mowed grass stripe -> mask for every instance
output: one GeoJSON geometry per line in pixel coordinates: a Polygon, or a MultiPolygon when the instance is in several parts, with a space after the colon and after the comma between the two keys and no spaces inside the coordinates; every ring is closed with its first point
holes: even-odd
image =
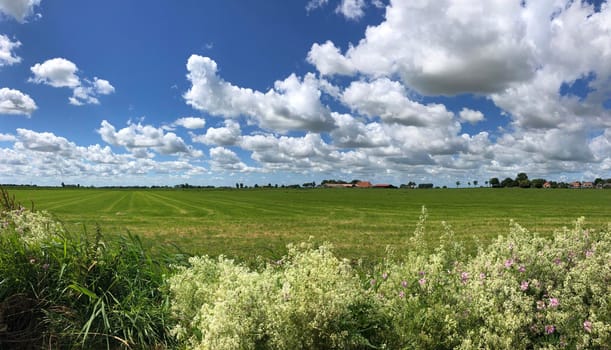
{"type": "Polygon", "coordinates": [[[337,246],[339,254],[348,257],[369,257],[382,256],[388,244],[401,250],[407,239],[413,233],[422,205],[427,206],[429,213],[427,240],[436,245],[444,220],[454,229],[456,238],[473,248],[473,241],[479,240],[485,243],[508,231],[510,219],[514,219],[526,228],[548,234],[557,228],[571,225],[576,218],[584,215],[592,226],[607,226],[611,219],[611,191],[597,190],[474,189],[421,190],[329,189],[299,190],[276,189],[244,190],[115,190],[91,189],[48,189],[44,190],[10,189],[23,204],[33,200],[37,208],[50,210],[66,223],[100,224],[106,231],[122,232],[128,230],[148,237],[146,241],[153,245],[159,242],[175,243],[193,253],[214,255],[221,254],[247,259],[257,255],[272,255],[283,252],[287,243],[307,240],[312,235],[316,241],[329,241],[337,246]]]}

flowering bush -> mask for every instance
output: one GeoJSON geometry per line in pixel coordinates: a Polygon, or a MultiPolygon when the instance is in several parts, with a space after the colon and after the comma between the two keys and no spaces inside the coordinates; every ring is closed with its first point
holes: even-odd
{"type": "Polygon", "coordinates": [[[181,267],[171,280],[173,310],[178,322],[173,331],[194,349],[356,349],[370,347],[393,349],[462,349],[485,348],[504,349],[527,348],[542,349],[571,348],[575,349],[608,348],[611,343],[611,296],[609,289],[611,278],[611,239],[608,230],[585,229],[583,219],[578,220],[574,228],[560,230],[550,238],[544,238],[512,222],[508,237],[501,237],[472,257],[466,256],[461,246],[455,243],[451,230],[447,228],[438,247],[429,253],[424,243],[426,213],[424,209],[415,233],[410,240],[410,250],[396,255],[390,251],[386,259],[369,273],[335,257],[327,244],[317,247],[307,244],[290,246],[288,256],[255,272],[226,259],[192,258],[190,267],[181,267]]]}
{"type": "Polygon", "coordinates": [[[197,349],[355,349],[383,342],[385,333],[391,327],[380,312],[382,306],[375,295],[362,288],[361,281],[351,266],[345,261],[338,260],[330,251],[328,244],[315,248],[309,244],[290,246],[288,255],[281,260],[263,267],[258,271],[251,271],[244,267],[222,257],[215,261],[207,257],[190,258],[190,268],[180,267],[170,281],[174,314],[178,321],[173,331],[179,339],[187,342],[190,348],[197,349]]]}

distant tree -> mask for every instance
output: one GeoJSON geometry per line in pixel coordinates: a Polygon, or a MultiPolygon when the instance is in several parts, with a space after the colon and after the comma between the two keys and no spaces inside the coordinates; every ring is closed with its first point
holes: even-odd
{"type": "Polygon", "coordinates": [[[501,186],[504,187],[515,187],[516,185],[515,181],[512,179],[508,177],[501,182],[501,186]]]}
{"type": "Polygon", "coordinates": [[[604,184],[604,180],[601,178],[596,178],[594,181],[594,185],[596,185],[596,186],[604,184]]]}
{"type": "Polygon", "coordinates": [[[259,186],[260,185],[256,184],[255,183],[254,188],[259,188],[259,186]]]}
{"type": "Polygon", "coordinates": [[[468,185],[469,186],[471,186],[471,182],[469,180],[468,185]]]}
{"type": "Polygon", "coordinates": [[[489,180],[489,184],[493,187],[500,187],[501,184],[498,178],[494,177],[489,180]]]}
{"type": "Polygon", "coordinates": [[[237,190],[238,188],[239,190],[239,183],[237,183],[235,185],[237,190]]]}
{"type": "Polygon", "coordinates": [[[456,186],[459,187],[461,183],[460,181],[456,181],[456,186]]]}
{"type": "Polygon", "coordinates": [[[528,177],[526,173],[522,172],[517,174],[515,181],[519,183],[521,181],[528,180],[528,177]]]}
{"type": "Polygon", "coordinates": [[[541,178],[537,178],[530,181],[531,182],[531,186],[535,188],[543,188],[543,185],[547,182],[546,180],[541,178]]]}
{"type": "Polygon", "coordinates": [[[242,183],[239,184],[240,189],[243,189],[244,188],[244,184],[242,183]]]}
{"type": "Polygon", "coordinates": [[[476,188],[478,184],[478,182],[479,181],[475,180],[474,179],[473,184],[476,188]]]}
{"type": "Polygon", "coordinates": [[[488,187],[489,181],[486,180],[485,182],[485,186],[488,187]]]}
{"type": "Polygon", "coordinates": [[[61,187],[64,188],[65,187],[65,183],[63,182],[61,182],[61,187]]]}

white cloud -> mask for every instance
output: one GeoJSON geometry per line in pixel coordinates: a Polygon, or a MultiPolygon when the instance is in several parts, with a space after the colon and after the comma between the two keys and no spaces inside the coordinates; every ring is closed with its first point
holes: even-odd
{"type": "Polygon", "coordinates": [[[75,88],[80,85],[80,80],[76,74],[78,70],[77,66],[72,62],[63,58],[53,58],[41,63],[36,64],[30,68],[34,76],[28,80],[38,84],[43,83],[55,87],[64,87],[75,88]]]}
{"type": "Polygon", "coordinates": [[[107,95],[115,92],[115,88],[111,85],[109,81],[95,77],[94,76],[94,81],[92,84],[96,93],[104,95],[107,95]]]}
{"type": "Polygon", "coordinates": [[[364,16],[364,8],[366,4],[364,0],[342,0],[340,4],[336,9],[336,12],[341,14],[348,19],[353,20],[357,20],[364,16]]]}
{"type": "Polygon", "coordinates": [[[235,152],[223,147],[214,147],[209,150],[210,155],[211,169],[219,171],[244,171],[253,170],[243,163],[240,159],[235,152]]]}
{"type": "Polygon", "coordinates": [[[536,67],[535,54],[531,43],[526,35],[526,26],[522,18],[523,10],[518,1],[495,0],[491,1],[444,0],[432,2],[393,0],[386,9],[386,20],[379,25],[368,28],[364,37],[356,47],[350,47],[344,55],[337,55],[335,45],[327,43],[323,45],[313,44],[309,57],[310,61],[324,74],[345,74],[347,69],[374,76],[399,76],[410,87],[424,94],[453,94],[470,92],[483,93],[502,91],[513,83],[530,79],[536,67]],[[333,67],[341,68],[333,71],[333,67]]]}
{"type": "Polygon", "coordinates": [[[170,155],[182,154],[187,156],[196,157],[201,157],[202,152],[194,149],[186,144],[183,139],[172,132],[165,133],[162,128],[156,128],[150,125],[134,124],[131,123],[126,127],[117,131],[114,126],[107,121],[103,120],[100,127],[97,131],[101,136],[104,141],[111,145],[124,147],[137,156],[144,158],[150,158],[149,154],[147,150],[153,150],[161,154],[170,155]]]}
{"type": "Polygon", "coordinates": [[[17,140],[15,136],[10,134],[6,134],[0,133],[0,142],[10,142],[15,141],[17,140]]]}
{"type": "Polygon", "coordinates": [[[459,115],[461,121],[466,122],[473,124],[475,124],[484,120],[485,120],[484,114],[482,112],[473,110],[468,108],[464,108],[460,111],[459,115]]]}
{"type": "Polygon", "coordinates": [[[200,129],[205,127],[205,119],[196,117],[184,117],[176,120],[173,124],[174,125],[181,126],[187,129],[200,129]]]}
{"type": "Polygon", "coordinates": [[[398,123],[404,125],[422,126],[439,125],[444,125],[449,123],[453,123],[453,113],[447,110],[444,105],[438,104],[432,104],[424,105],[409,99],[407,91],[401,83],[384,78],[369,82],[359,81],[351,83],[349,87],[344,91],[341,99],[343,103],[350,107],[351,109],[369,117],[379,117],[384,121],[388,123],[398,123]]]}
{"type": "Polygon", "coordinates": [[[14,18],[19,22],[24,22],[29,16],[33,14],[33,7],[40,5],[41,0],[0,0],[0,12],[10,16],[14,18]]]}
{"type": "Polygon", "coordinates": [[[30,68],[34,76],[27,81],[39,84],[45,84],[54,87],[66,87],[71,88],[73,93],[69,100],[70,104],[78,106],[86,104],[99,104],[98,95],[107,95],[116,91],[109,81],[95,77],[93,82],[87,79],[81,79],[77,76],[78,68],[73,62],[63,58],[53,58],[42,63],[38,63],[30,68]]]}
{"type": "Polygon", "coordinates": [[[204,135],[192,135],[192,140],[195,142],[199,142],[210,145],[215,145],[228,146],[237,144],[240,139],[241,135],[241,131],[239,123],[232,120],[224,120],[225,127],[215,128],[209,128],[204,135]]]}
{"type": "Polygon", "coordinates": [[[0,88],[0,114],[23,115],[30,116],[37,108],[37,107],[33,99],[29,96],[17,90],[6,88],[0,88]]]}
{"type": "Polygon", "coordinates": [[[321,7],[327,4],[328,2],[328,0],[310,0],[306,5],[306,9],[308,12],[321,7]]]}
{"type": "Polygon", "coordinates": [[[7,35],[0,34],[0,67],[12,65],[21,62],[21,58],[17,56],[13,53],[13,50],[21,46],[21,43],[18,41],[12,41],[7,35]]]}
{"type": "Polygon", "coordinates": [[[319,131],[330,130],[333,126],[333,121],[327,108],[321,104],[320,99],[321,94],[318,81],[313,74],[307,74],[302,80],[293,74],[284,80],[275,82],[274,88],[265,93],[235,86],[225,81],[217,75],[217,67],[216,62],[209,58],[196,55],[192,55],[187,62],[188,78],[193,86],[185,93],[184,97],[188,104],[197,109],[215,115],[230,118],[245,116],[262,128],[285,132],[291,130],[298,130],[319,131]]]}

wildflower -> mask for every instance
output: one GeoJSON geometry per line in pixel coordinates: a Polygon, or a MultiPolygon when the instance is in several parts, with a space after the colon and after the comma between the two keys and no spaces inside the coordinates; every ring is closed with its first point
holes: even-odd
{"type": "Polygon", "coordinates": [[[399,296],[402,300],[405,296],[405,293],[402,291],[399,292],[399,296]]]}
{"type": "Polygon", "coordinates": [[[418,283],[421,285],[419,286],[424,286],[426,283],[426,279],[424,278],[422,278],[418,280],[418,283]]]}
{"type": "Polygon", "coordinates": [[[385,280],[388,278],[388,273],[384,272],[382,275],[382,279],[385,280]]]}
{"type": "Polygon", "coordinates": [[[42,265],[42,269],[44,270],[48,270],[50,266],[49,263],[46,263],[42,265]]]}
{"type": "Polygon", "coordinates": [[[524,273],[526,270],[525,266],[523,265],[521,265],[518,270],[519,272],[524,273]]]}
{"type": "Polygon", "coordinates": [[[36,259],[32,258],[29,260],[30,264],[35,264],[36,263],[36,259]]]}
{"type": "Polygon", "coordinates": [[[424,276],[425,275],[425,271],[419,271],[419,275],[424,276]]]}
{"type": "Polygon", "coordinates": [[[549,306],[552,307],[557,307],[559,306],[559,302],[557,298],[550,298],[549,301],[549,306]]]}
{"type": "Polygon", "coordinates": [[[462,283],[466,283],[467,282],[469,278],[469,274],[466,272],[462,272],[461,275],[461,281],[462,283]]]}
{"type": "Polygon", "coordinates": [[[562,261],[561,260],[560,258],[555,258],[553,262],[557,265],[560,265],[562,261]]]}
{"type": "Polygon", "coordinates": [[[587,258],[588,257],[591,257],[593,255],[593,251],[591,250],[586,250],[585,254],[587,258]]]}
{"type": "Polygon", "coordinates": [[[545,309],[546,305],[545,306],[545,302],[540,300],[536,302],[536,308],[539,310],[545,309]]]}
{"type": "Polygon", "coordinates": [[[587,320],[583,322],[583,326],[585,331],[589,333],[592,331],[592,325],[591,321],[587,320]]]}
{"type": "Polygon", "coordinates": [[[371,286],[374,286],[376,284],[376,280],[375,279],[371,279],[370,282],[371,286]]]}
{"type": "Polygon", "coordinates": [[[555,329],[555,326],[553,325],[546,325],[545,328],[545,332],[546,334],[550,334],[554,333],[555,329]]]}
{"type": "Polygon", "coordinates": [[[514,260],[512,259],[507,259],[504,263],[505,268],[511,268],[513,266],[514,262],[514,260]]]}
{"type": "Polygon", "coordinates": [[[482,278],[482,280],[486,278],[486,274],[484,273],[480,273],[479,276],[481,280],[482,278]]]}
{"type": "Polygon", "coordinates": [[[401,284],[403,288],[407,288],[408,284],[408,282],[404,280],[401,282],[401,284]]]}
{"type": "Polygon", "coordinates": [[[520,289],[523,291],[524,291],[528,290],[529,286],[529,283],[526,281],[522,281],[520,285],[520,289]]]}

